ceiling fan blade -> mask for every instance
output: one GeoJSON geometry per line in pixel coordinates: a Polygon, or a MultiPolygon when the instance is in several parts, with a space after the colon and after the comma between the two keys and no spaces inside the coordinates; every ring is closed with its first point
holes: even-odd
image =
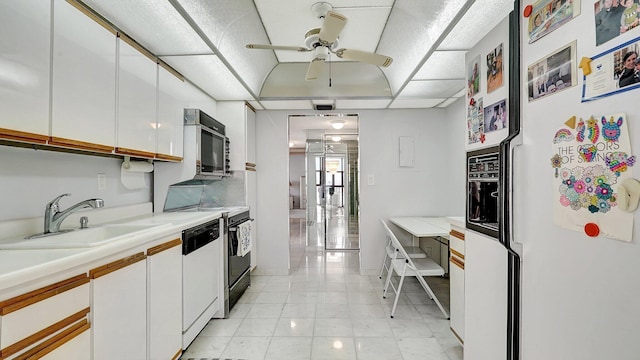
{"type": "Polygon", "coordinates": [[[330,44],[336,41],[341,32],[346,24],[348,19],[343,15],[332,11],[328,11],[326,15],[322,26],[319,35],[320,40],[326,42],[330,44]]]}
{"type": "Polygon", "coordinates": [[[372,64],[378,66],[387,67],[391,64],[393,60],[391,57],[384,55],[368,52],[357,50],[344,49],[340,49],[334,52],[338,57],[346,59],[351,60],[372,64]]]}
{"type": "Polygon", "coordinates": [[[302,52],[307,52],[312,50],[303,47],[291,46],[268,45],[256,44],[248,44],[247,43],[246,48],[251,49],[258,49],[279,50],[286,50],[302,52]]]}
{"type": "Polygon", "coordinates": [[[310,80],[316,80],[322,71],[323,65],[326,61],[324,59],[314,58],[309,64],[305,78],[305,80],[309,81],[310,80]]]}

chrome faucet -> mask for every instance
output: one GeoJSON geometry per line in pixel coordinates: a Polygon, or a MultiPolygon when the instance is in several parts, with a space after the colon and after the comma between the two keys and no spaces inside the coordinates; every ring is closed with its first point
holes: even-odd
{"type": "Polygon", "coordinates": [[[63,211],[59,211],[59,205],[58,203],[62,197],[69,196],[72,194],[66,193],[57,197],[47,204],[45,212],[44,225],[44,234],[55,233],[60,231],[60,226],[63,220],[74,212],[80,209],[89,207],[94,208],[100,208],[104,207],[104,201],[98,198],[85,200],[71,206],[63,211]]]}

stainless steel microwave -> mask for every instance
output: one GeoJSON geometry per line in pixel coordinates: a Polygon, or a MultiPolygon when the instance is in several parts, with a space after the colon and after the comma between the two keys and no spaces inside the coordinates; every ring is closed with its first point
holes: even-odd
{"type": "Polygon", "coordinates": [[[184,109],[184,116],[185,134],[195,137],[196,149],[196,177],[225,176],[230,173],[229,158],[229,140],[225,135],[225,126],[204,112],[198,109],[184,109]]]}

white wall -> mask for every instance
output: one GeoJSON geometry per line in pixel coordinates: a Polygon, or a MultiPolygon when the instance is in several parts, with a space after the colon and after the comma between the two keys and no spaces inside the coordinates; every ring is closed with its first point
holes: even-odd
{"type": "Polygon", "coordinates": [[[300,203],[300,177],[305,175],[305,153],[290,153],[289,160],[289,180],[291,184],[289,193],[294,197],[294,208],[299,209],[301,204],[300,203]]]}
{"type": "MultiPolygon", "coordinates": [[[[460,100],[446,109],[382,110],[349,111],[359,115],[360,146],[360,193],[361,207],[360,228],[361,250],[361,274],[375,274],[379,269],[385,240],[379,219],[394,216],[423,215],[443,216],[448,215],[462,215],[464,211],[464,131],[465,127],[464,104],[460,100]],[[398,163],[398,136],[415,136],[415,166],[411,168],[399,168],[398,163]],[[375,185],[366,186],[368,174],[374,175],[375,185]]],[[[257,111],[257,162],[260,166],[258,173],[258,237],[261,241],[257,272],[267,274],[287,274],[289,261],[288,236],[288,164],[287,129],[289,111],[257,111]]]]}
{"type": "Polygon", "coordinates": [[[69,206],[89,198],[102,198],[105,203],[105,208],[151,201],[151,174],[143,174],[150,189],[136,190],[126,190],[120,181],[120,171],[122,159],[63,153],[49,151],[0,146],[0,198],[2,205],[0,209],[0,221],[44,216],[45,205],[54,198],[63,193],[72,193],[70,197],[63,198],[60,202],[61,209],[65,209],[69,206]],[[106,174],[106,188],[103,192],[97,190],[97,173],[106,174]]]}

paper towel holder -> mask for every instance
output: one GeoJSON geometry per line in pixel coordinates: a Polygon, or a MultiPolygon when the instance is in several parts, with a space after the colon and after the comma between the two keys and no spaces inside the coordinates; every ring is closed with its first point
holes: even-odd
{"type": "MultiPolygon", "coordinates": [[[[122,165],[124,169],[128,169],[127,170],[131,168],[131,165],[130,160],[131,162],[130,156],[124,156],[124,160],[122,165]]],[[[150,160],[149,162],[151,162],[150,160]]]]}

